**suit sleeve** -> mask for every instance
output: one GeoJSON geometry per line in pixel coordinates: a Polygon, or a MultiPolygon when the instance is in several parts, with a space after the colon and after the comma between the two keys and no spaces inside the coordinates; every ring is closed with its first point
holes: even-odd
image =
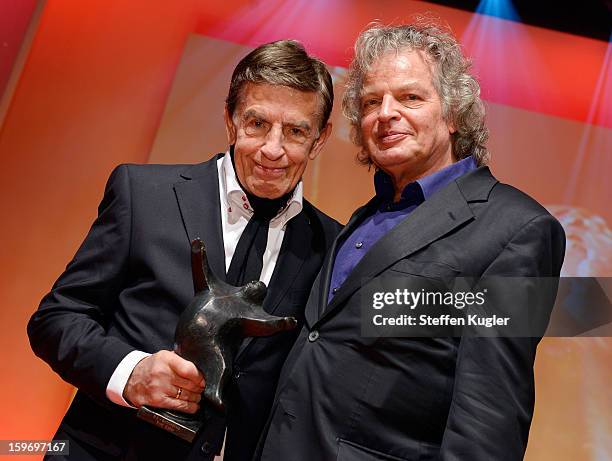
{"type": "Polygon", "coordinates": [[[98,209],[98,216],[81,246],[74,257],[48,294],[43,298],[38,309],[30,319],[27,329],[32,349],[36,355],[43,359],[66,381],[100,400],[104,400],[107,383],[119,362],[134,348],[116,337],[108,335],[106,325],[118,303],[118,295],[126,276],[130,247],[131,221],[130,183],[128,166],[122,165],[115,169],[108,180],[103,198],[98,209]]]}
{"type": "MultiPolygon", "coordinates": [[[[534,405],[534,383],[533,366],[539,337],[502,337],[492,338],[463,336],[459,346],[452,401],[440,452],[440,459],[446,461],[487,461],[522,460],[525,452],[534,405]]],[[[519,230],[485,271],[482,277],[558,277],[565,250],[565,235],[560,225],[551,215],[545,214],[534,218],[519,230]]],[[[540,307],[545,311],[539,314],[548,318],[556,293],[556,288],[540,307]]],[[[514,296],[511,303],[518,299],[514,296]]]]}

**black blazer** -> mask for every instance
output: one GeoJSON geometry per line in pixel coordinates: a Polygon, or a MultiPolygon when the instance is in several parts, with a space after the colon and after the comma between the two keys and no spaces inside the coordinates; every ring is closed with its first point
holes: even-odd
{"type": "MultiPolygon", "coordinates": [[[[211,269],[223,280],[225,273],[216,157],[199,165],[121,165],[111,174],[96,220],[82,245],[28,324],[28,332],[33,350],[65,380],[79,389],[56,435],[75,439],[74,459],[182,459],[191,448],[189,444],[136,418],[136,411],[111,403],[105,395],[106,386],[114,370],[126,354],[136,349],[152,353],[173,347],[174,331],[180,314],[194,295],[190,262],[190,240],[200,236],[205,243],[211,269]]],[[[250,458],[271,406],[280,368],[298,333],[298,329],[270,337],[244,340],[236,358],[235,401],[229,423],[227,450],[230,461],[250,458]]],[[[265,311],[278,315],[294,315],[303,324],[303,309],[312,284],[327,251],[340,228],[339,224],[304,201],[303,211],[288,223],[280,253],[264,304],[265,311]]]]}
{"type": "Polygon", "coordinates": [[[273,408],[255,458],[264,460],[321,461],[428,460],[493,461],[522,459],[526,446],[534,402],[533,366],[538,338],[365,338],[360,335],[361,292],[364,286],[391,273],[405,278],[405,287],[419,287],[423,277],[443,281],[455,276],[559,276],[566,241],[560,224],[539,204],[515,188],[499,183],[485,166],[452,182],[418,207],[413,213],[377,242],[357,265],[328,305],[326,301],[335,253],[344,236],[349,235],[376,204],[376,200],[357,210],[334,244],[315,283],[306,307],[306,323],[283,368],[273,408]]]}

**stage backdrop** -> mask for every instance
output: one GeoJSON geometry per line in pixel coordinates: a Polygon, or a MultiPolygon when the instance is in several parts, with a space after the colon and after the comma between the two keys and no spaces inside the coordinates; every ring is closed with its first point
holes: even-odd
{"type": "MultiPolygon", "coordinates": [[[[0,439],[51,438],[74,392],[30,352],[25,333],[27,319],[75,251],[91,224],[108,174],[120,162],[168,163],[199,162],[227,148],[222,119],[223,102],[232,68],[254,46],[283,37],[301,40],[310,52],[326,60],[333,75],[337,102],[332,117],[334,133],[322,155],[309,165],[305,178],[307,198],[342,222],[372,195],[371,172],[355,163],[356,148],[349,142],[349,127],[338,110],[354,38],[372,19],[399,22],[425,12],[447,22],[473,59],[487,105],[493,170],[499,179],[519,187],[549,208],[562,221],[569,238],[564,275],[612,275],[611,191],[612,137],[610,50],[608,42],[552,31],[498,18],[415,1],[225,1],[221,6],[202,1],[131,0],[127,2],[53,0],[0,3],[0,18],[11,18],[12,27],[1,29],[6,49],[0,55],[0,91],[5,88],[0,107],[1,203],[1,348],[3,371],[0,399],[0,439]]],[[[544,339],[539,349],[536,370],[537,388],[536,411],[528,448],[527,460],[612,460],[612,368],[612,341],[608,338],[544,339]]]]}

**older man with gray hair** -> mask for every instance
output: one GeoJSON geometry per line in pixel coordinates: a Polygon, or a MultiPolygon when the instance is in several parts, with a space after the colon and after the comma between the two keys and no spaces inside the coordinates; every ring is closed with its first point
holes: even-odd
{"type": "MultiPolygon", "coordinates": [[[[509,336],[493,338],[451,334],[440,337],[363,337],[362,308],[370,289],[385,278],[393,277],[411,292],[461,276],[483,281],[485,277],[536,277],[559,276],[566,241],[561,226],[541,205],[520,191],[495,179],[486,165],[489,155],[485,143],[488,136],[478,82],[469,73],[470,66],[453,35],[430,23],[387,27],[374,24],[358,37],[342,106],[351,123],[360,162],[374,167],[375,197],[356,211],[331,248],[306,305],[306,323],[283,368],[270,418],[257,452],[258,460],[329,460],[517,460],[524,456],[534,404],[533,366],[538,338],[509,336]]],[[[548,299],[544,311],[550,312],[552,300],[548,299]]]]}
{"type": "Polygon", "coordinates": [[[224,461],[250,460],[268,415],[280,370],[298,332],[284,332],[268,338],[250,338],[242,343],[234,359],[234,374],[225,387],[227,411],[223,416],[204,408],[204,426],[192,444],[138,418],[136,409],[146,405],[190,414],[199,411],[206,378],[196,366],[173,351],[176,325],[194,295],[191,265],[191,241],[199,237],[205,244],[210,270],[220,279],[237,287],[257,279],[269,286],[262,308],[279,316],[295,316],[301,324],[308,293],[340,225],[310,204],[303,196],[302,177],[308,163],[319,155],[330,133],[329,119],[333,102],[332,79],[323,62],[309,55],[298,41],[284,40],[261,45],[242,58],[235,68],[229,85],[224,114],[229,149],[197,165],[120,165],[111,173],[95,222],[72,261],[43,300],[27,326],[33,350],[66,381],[79,388],[53,439],[69,441],[69,454],[61,458],[50,452],[48,458],[77,460],[212,460],[225,439],[224,461]]]}

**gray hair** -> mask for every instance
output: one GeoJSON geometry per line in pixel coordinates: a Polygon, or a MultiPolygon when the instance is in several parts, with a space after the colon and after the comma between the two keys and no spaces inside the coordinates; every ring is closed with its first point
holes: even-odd
{"type": "Polygon", "coordinates": [[[456,132],[451,135],[452,153],[459,160],[472,154],[478,165],[486,164],[489,158],[489,154],[485,144],[488,138],[488,130],[485,124],[485,112],[484,105],[480,97],[480,87],[475,78],[468,73],[472,63],[463,55],[459,44],[453,36],[436,25],[419,23],[399,26],[385,26],[375,22],[360,34],[355,44],[355,55],[349,69],[347,87],[342,102],[343,112],[352,125],[352,141],[363,149],[357,157],[360,162],[368,165],[372,163],[364,149],[360,125],[361,121],[361,108],[360,99],[365,77],[372,65],[385,54],[391,51],[400,51],[405,49],[422,51],[432,66],[433,76],[433,84],[441,100],[443,118],[454,125],[456,132]]]}
{"type": "Polygon", "coordinates": [[[259,46],[243,58],[234,69],[226,102],[228,113],[232,117],[242,95],[242,90],[247,83],[261,84],[282,85],[306,92],[316,92],[321,102],[319,114],[320,120],[319,129],[323,129],[327,123],[332,110],[333,102],[333,88],[332,79],[324,63],[318,59],[308,55],[302,44],[294,40],[281,40],[259,46]]]}

